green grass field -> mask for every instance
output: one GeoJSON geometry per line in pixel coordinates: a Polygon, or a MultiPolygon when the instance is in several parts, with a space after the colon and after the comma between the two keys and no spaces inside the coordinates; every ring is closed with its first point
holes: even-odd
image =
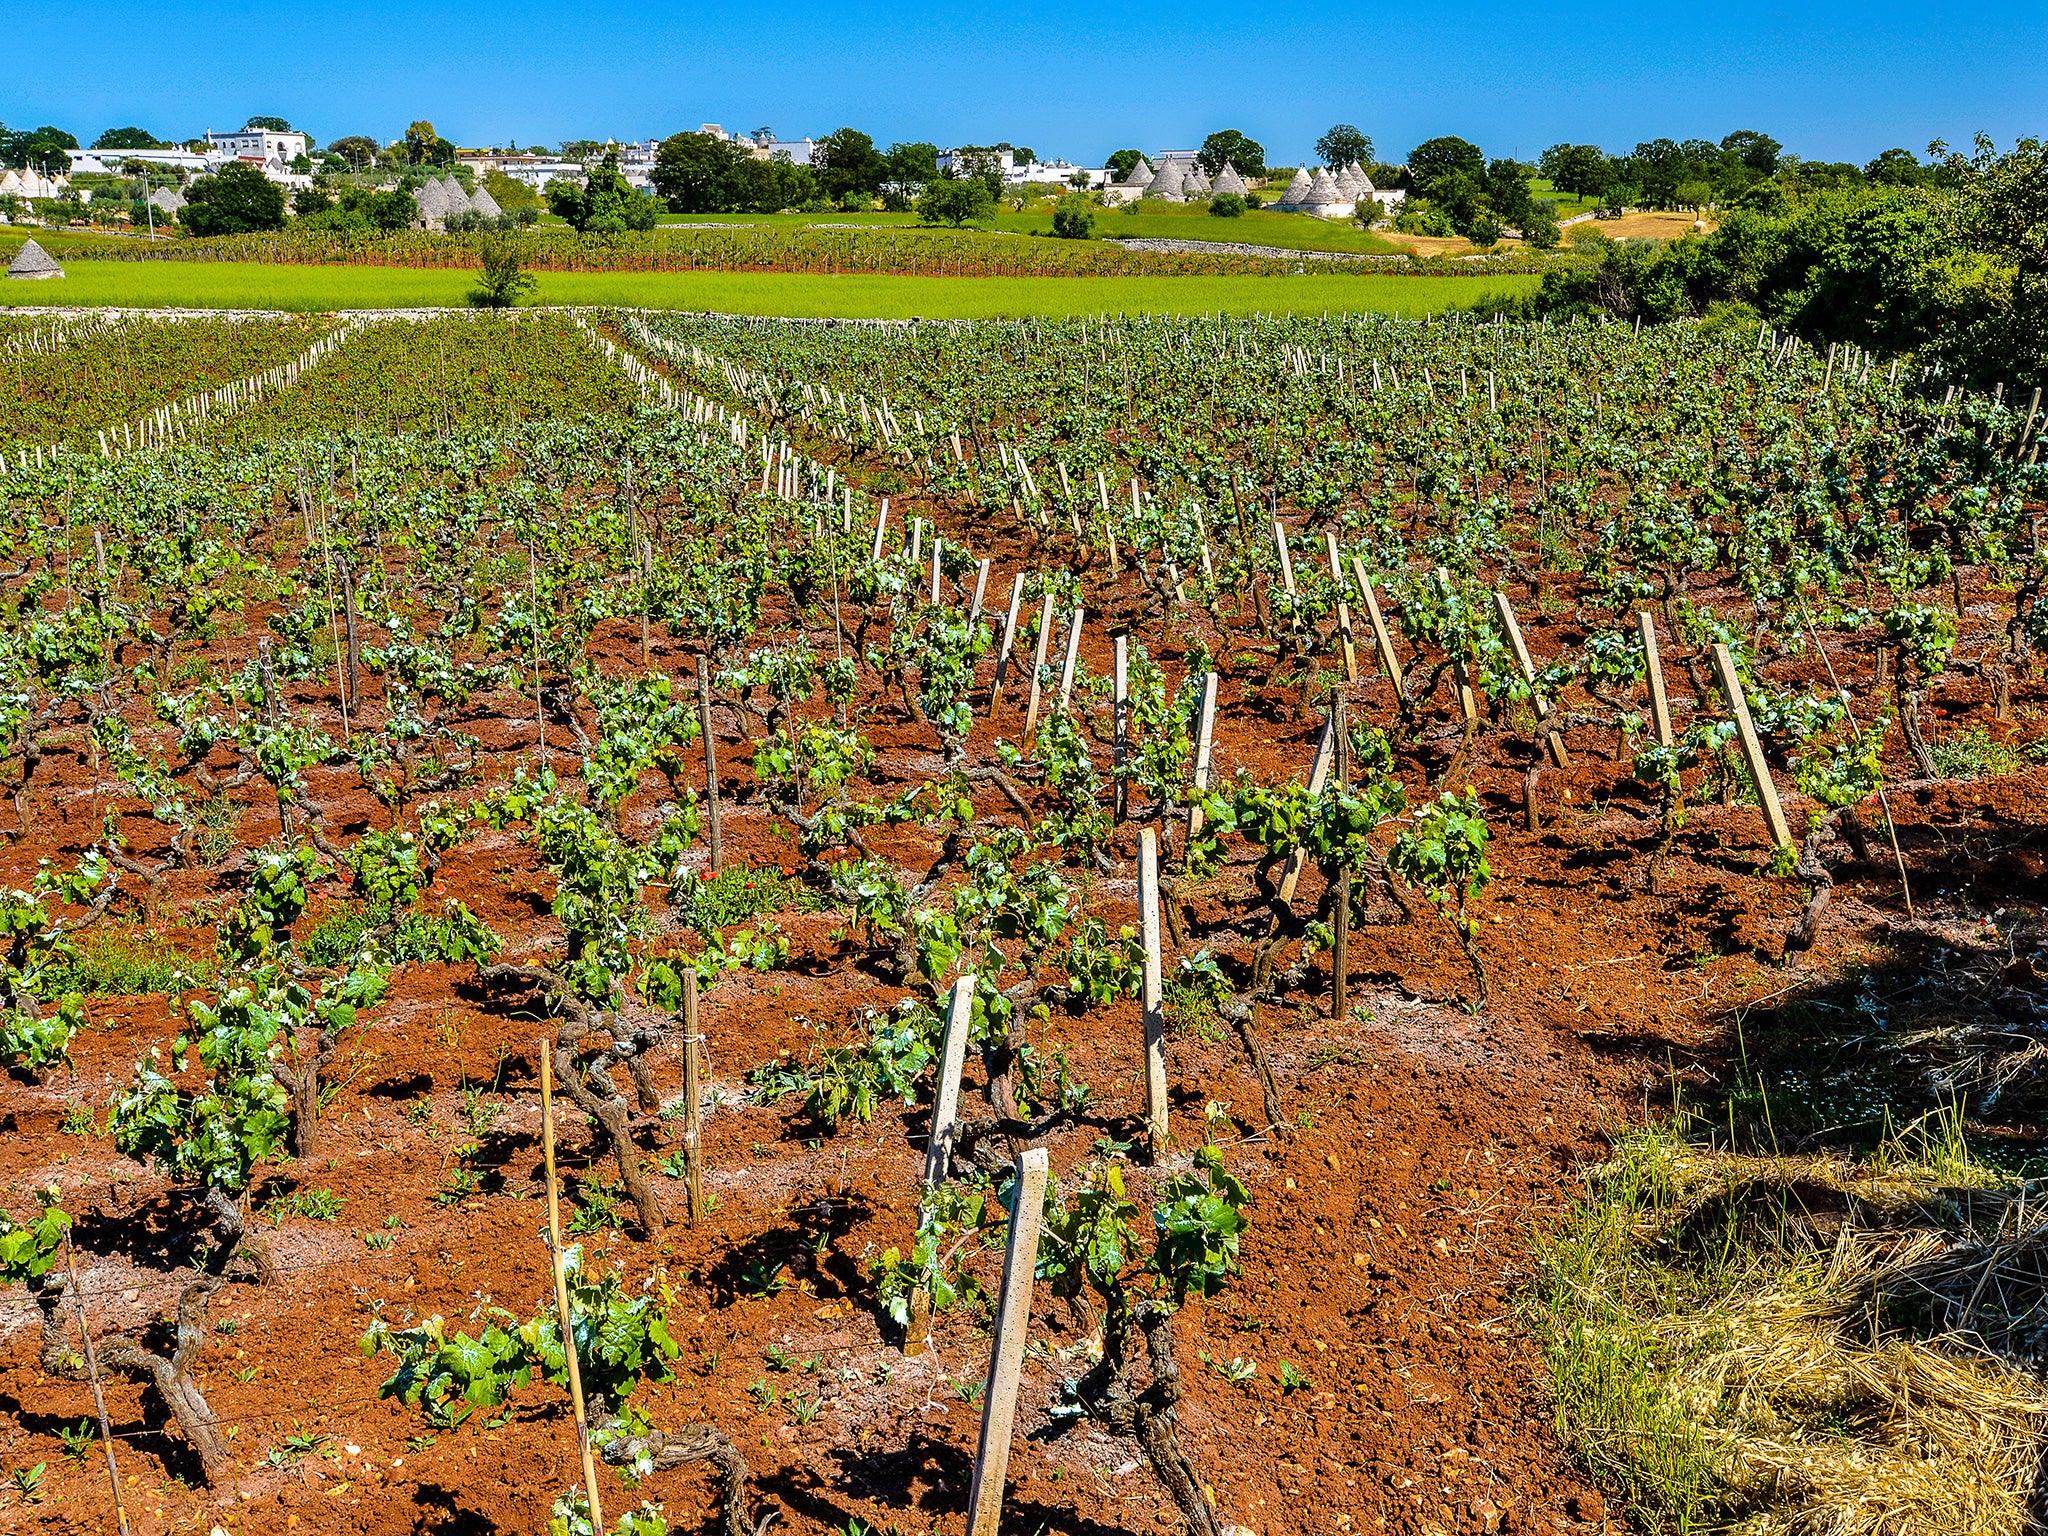
{"type": "MultiPolygon", "coordinates": [[[[1116,312],[1364,312],[1416,314],[1485,305],[1534,290],[1535,276],[1409,277],[1380,274],[1200,277],[936,278],[890,275],[642,273],[539,273],[534,303],[670,308],[794,316],[974,318],[1116,312]]],[[[73,261],[63,279],[0,286],[0,305],[244,308],[310,311],[462,305],[475,277],[462,270],[223,263],[73,261]]]]}
{"type": "MultiPolygon", "coordinates": [[[[1203,208],[1155,202],[1136,204],[1137,212],[1108,209],[1098,210],[1094,230],[1098,237],[1162,238],[1267,245],[1279,250],[1325,250],[1398,255],[1402,248],[1351,223],[1334,223],[1301,215],[1255,209],[1236,219],[1216,218],[1203,208]]],[[[834,213],[795,214],[665,215],[661,227],[740,224],[765,228],[843,227],[847,226],[913,228],[921,223],[914,214],[834,213]]],[[[1051,237],[1051,203],[1043,203],[1024,213],[1005,212],[967,229],[1051,237]]]]}

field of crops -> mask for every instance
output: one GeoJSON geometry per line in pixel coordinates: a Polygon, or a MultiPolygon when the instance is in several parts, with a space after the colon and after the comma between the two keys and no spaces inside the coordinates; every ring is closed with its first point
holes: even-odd
{"type": "MultiPolygon", "coordinates": [[[[1644,1380],[1545,1328],[1559,1273],[1543,1245],[1623,1126],[1736,1077],[1752,1089],[1712,1145],[1769,1152],[1824,1133],[1877,1143],[1939,1101],[2019,1162],[2042,1137],[2045,645],[2039,403],[1963,394],[1909,365],[1772,337],[1355,316],[818,325],[598,309],[371,323],[6,321],[0,699],[10,797],[1,880],[0,1392],[9,1411],[0,1509],[18,1530],[585,1531],[725,1533],[1014,1532],[1599,1532],[1612,1494],[1649,1521],[1677,1462],[1601,1417],[1644,1380]]],[[[1879,1470],[1942,1455],[1826,1398],[1768,1401],[1786,1456],[1846,1446],[1879,1470]]],[[[1716,1462],[1715,1508],[1789,1517],[1808,1493],[1716,1462]]],[[[1879,1355],[1879,1302],[1828,1324],[1879,1355]]],[[[1993,1491],[2025,1508],[2038,1456],[1993,1491]]],[[[1751,1414],[1771,1385],[1726,1379],[1751,1414]]]]}

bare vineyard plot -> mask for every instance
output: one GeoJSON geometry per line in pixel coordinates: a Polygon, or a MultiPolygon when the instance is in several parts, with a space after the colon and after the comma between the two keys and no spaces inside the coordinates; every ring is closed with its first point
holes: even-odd
{"type": "MultiPolygon", "coordinates": [[[[92,1406],[100,1392],[132,1521],[207,1519],[232,1498],[248,1529],[587,1528],[593,1492],[607,1531],[1032,1528],[1298,1531],[1325,1510],[1362,1530],[1598,1528],[1601,1500],[1554,1432],[1537,1352],[1508,1314],[1526,1273],[1525,1232],[1654,1082],[1718,1067],[1729,1006],[1816,985],[1887,932],[1933,933],[1960,878],[2010,911],[2009,942],[2037,942],[2025,860],[2039,857],[2042,470],[2034,411],[1860,356],[1814,357],[1765,337],[1346,318],[821,326],[600,312],[368,324],[223,414],[171,413],[167,438],[7,461],[9,605],[0,633],[11,796],[0,1056],[10,1071],[0,1369],[42,1473],[9,1506],[52,1527],[115,1526],[92,1406]]],[[[190,350],[138,334],[137,377],[169,405],[190,350]]]]}

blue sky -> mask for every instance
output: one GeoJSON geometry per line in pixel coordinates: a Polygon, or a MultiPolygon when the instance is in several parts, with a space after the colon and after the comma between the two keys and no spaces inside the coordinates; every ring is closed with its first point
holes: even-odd
{"type": "Polygon", "coordinates": [[[524,0],[285,5],[187,13],[130,0],[23,9],[7,26],[16,66],[0,82],[0,118],[13,127],[55,123],[89,142],[104,127],[134,123],[166,137],[239,126],[252,113],[283,115],[324,141],[355,132],[390,140],[418,116],[461,145],[663,135],[711,120],[740,131],[768,124],[787,138],[857,125],[881,141],[1009,142],[1092,164],[1126,144],[1152,150],[1194,146],[1210,130],[1234,126],[1262,142],[1275,163],[1296,160],[1332,121],[1355,122],[1390,160],[1426,137],[1452,132],[1523,159],[1564,138],[1624,151],[1639,139],[1762,129],[1809,158],[1864,160],[1888,146],[2048,133],[2048,7],[2035,0],[1982,4],[1727,4],[1673,12],[1661,6],[1596,4],[1339,5],[1317,0],[1273,12],[1213,4],[860,7],[816,3],[637,6],[601,0],[568,9],[524,0]]]}

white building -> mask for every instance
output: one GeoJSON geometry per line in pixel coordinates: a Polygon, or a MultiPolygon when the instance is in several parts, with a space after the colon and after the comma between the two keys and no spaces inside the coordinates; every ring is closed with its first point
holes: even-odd
{"type": "Polygon", "coordinates": [[[190,175],[200,175],[216,167],[230,157],[218,152],[202,154],[181,148],[168,149],[130,149],[72,150],[67,152],[71,162],[71,174],[121,174],[125,164],[130,161],[167,170],[180,170],[190,175]]]}
{"type": "Polygon", "coordinates": [[[288,166],[295,159],[308,153],[308,135],[295,131],[281,132],[257,128],[247,128],[231,133],[207,132],[206,139],[211,147],[227,156],[263,162],[274,159],[288,166]]]}

